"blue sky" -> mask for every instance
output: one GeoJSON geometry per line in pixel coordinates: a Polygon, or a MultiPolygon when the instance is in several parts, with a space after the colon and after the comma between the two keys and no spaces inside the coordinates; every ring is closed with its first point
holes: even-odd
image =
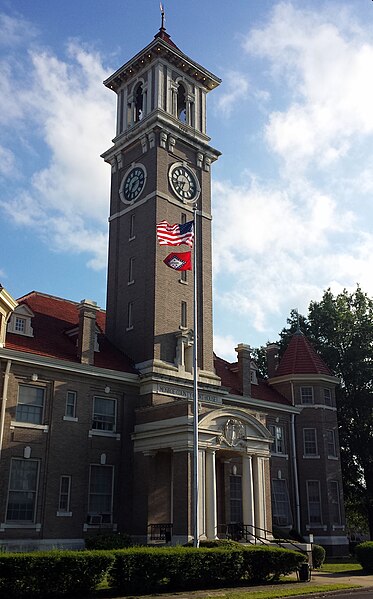
{"type": "MultiPolygon", "coordinates": [[[[373,151],[373,0],[340,0],[333,2],[314,0],[275,1],[271,0],[237,0],[233,2],[165,0],[166,28],[181,50],[224,80],[219,88],[208,95],[208,132],[222,156],[213,167],[214,289],[215,349],[221,356],[234,360],[234,347],[241,342],[257,346],[276,339],[292,307],[305,312],[310,301],[319,299],[329,285],[334,292],[360,285],[373,296],[373,151]]],[[[110,146],[115,130],[115,96],[101,84],[104,79],[152,40],[160,25],[159,0],[47,0],[1,0],[0,5],[0,221],[1,232],[0,281],[15,298],[34,289],[77,301],[89,297],[105,307],[107,219],[111,172],[99,155],[110,146]]]]}

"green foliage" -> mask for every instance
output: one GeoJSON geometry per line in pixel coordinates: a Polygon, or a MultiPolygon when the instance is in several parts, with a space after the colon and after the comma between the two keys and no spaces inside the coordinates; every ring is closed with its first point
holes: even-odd
{"type": "Polygon", "coordinates": [[[135,548],[115,552],[115,563],[110,573],[110,584],[118,589],[121,593],[130,594],[144,594],[150,592],[186,590],[201,588],[211,588],[236,584],[242,581],[249,583],[261,583],[271,580],[276,580],[282,575],[288,574],[296,570],[305,559],[304,555],[296,552],[278,548],[266,547],[249,547],[241,546],[236,548],[205,548],[173,547],[160,549],[154,548],[135,548]]]}
{"type": "Polygon", "coordinates": [[[107,552],[51,551],[47,552],[23,553],[0,553],[0,596],[9,599],[60,597],[68,595],[83,595],[93,591],[106,574],[114,560],[114,556],[107,552]]]}
{"type": "Polygon", "coordinates": [[[133,546],[133,542],[131,536],[127,534],[119,533],[101,533],[96,535],[88,536],[85,540],[85,545],[86,549],[91,550],[101,550],[120,549],[127,548],[133,546]]]}
{"type": "Polygon", "coordinates": [[[356,558],[363,568],[367,573],[372,574],[373,572],[373,541],[367,541],[356,546],[355,551],[356,558]]]}
{"type": "Polygon", "coordinates": [[[326,553],[325,549],[322,546],[315,544],[312,547],[312,563],[314,568],[316,569],[321,568],[325,560],[326,553]]]}

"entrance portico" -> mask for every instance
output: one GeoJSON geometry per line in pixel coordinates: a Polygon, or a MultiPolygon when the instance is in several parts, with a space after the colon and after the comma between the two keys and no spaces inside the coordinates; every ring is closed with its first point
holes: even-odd
{"type": "MultiPolygon", "coordinates": [[[[271,528],[269,468],[269,449],[272,438],[264,424],[266,415],[240,408],[220,407],[219,409],[204,411],[199,418],[199,483],[198,494],[200,539],[214,539],[226,536],[228,527],[233,524],[243,523],[254,534],[271,528]]],[[[193,418],[189,416],[137,424],[133,435],[135,453],[138,457],[138,464],[143,463],[145,455],[149,461],[149,472],[155,473],[143,487],[148,496],[148,509],[141,519],[146,525],[168,522],[173,524],[173,543],[183,543],[192,539],[192,476],[193,418]],[[156,496],[164,496],[161,513],[151,500],[156,496]]]]}

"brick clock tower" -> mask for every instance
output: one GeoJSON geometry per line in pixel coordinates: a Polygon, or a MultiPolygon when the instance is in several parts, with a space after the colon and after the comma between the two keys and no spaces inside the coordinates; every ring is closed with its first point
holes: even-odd
{"type": "MultiPolygon", "coordinates": [[[[168,375],[180,376],[191,371],[190,348],[193,343],[193,274],[173,271],[162,262],[174,248],[158,246],[156,236],[156,224],[163,219],[171,224],[193,221],[193,204],[198,208],[196,223],[198,278],[198,330],[199,352],[198,361],[201,377],[210,379],[213,372],[212,319],[211,222],[210,164],[221,154],[210,146],[206,130],[206,94],[220,83],[219,79],[180,51],[162,26],[152,42],[105,81],[105,85],[117,93],[117,129],[113,147],[102,155],[112,166],[107,302],[107,336],[133,360],[141,372],[167,371],[168,375]]],[[[189,250],[184,244],[175,251],[189,250]]]]}
{"type": "Polygon", "coordinates": [[[178,272],[166,266],[163,261],[171,251],[189,251],[186,245],[175,248],[158,245],[155,225],[164,219],[171,224],[188,222],[195,219],[195,243],[198,280],[198,373],[201,412],[222,403],[220,379],[215,373],[213,359],[211,234],[211,165],[221,154],[210,145],[206,130],[206,94],[219,85],[220,79],[189,58],[173,42],[162,24],[152,42],[105,81],[105,85],[117,94],[117,131],[111,148],[103,154],[104,160],[111,164],[112,175],[110,213],[106,333],[110,340],[133,360],[140,373],[140,398],[136,400],[135,418],[132,437],[134,454],[132,475],[133,485],[123,482],[123,494],[132,489],[132,514],[123,515],[122,529],[130,519],[133,532],[140,540],[154,523],[172,523],[173,540],[180,543],[192,537],[193,366],[194,323],[193,318],[194,297],[193,271],[178,272]]]}

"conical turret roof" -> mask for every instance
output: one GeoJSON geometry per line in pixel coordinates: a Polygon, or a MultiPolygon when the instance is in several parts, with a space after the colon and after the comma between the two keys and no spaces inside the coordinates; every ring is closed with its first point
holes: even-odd
{"type": "Polygon", "coordinates": [[[288,375],[303,374],[322,374],[332,376],[334,375],[322,359],[317,353],[305,335],[301,331],[297,331],[292,337],[276,371],[276,377],[288,375]]]}

